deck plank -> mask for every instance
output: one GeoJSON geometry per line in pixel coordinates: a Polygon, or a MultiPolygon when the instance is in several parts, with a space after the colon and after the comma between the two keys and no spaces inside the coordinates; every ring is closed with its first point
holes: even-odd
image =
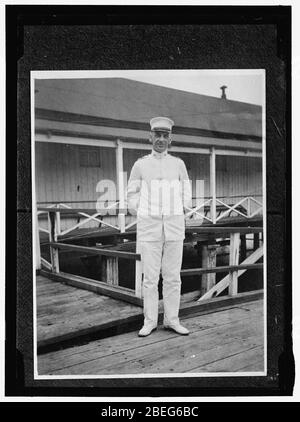
{"type": "Polygon", "coordinates": [[[46,354],[39,356],[38,363],[39,374],[74,375],[101,375],[130,374],[193,373],[216,372],[263,371],[263,301],[260,300],[210,314],[186,317],[183,324],[192,331],[188,337],[181,337],[173,333],[160,328],[150,336],[145,338],[139,338],[135,332],[95,341],[88,344],[46,354]]]}
{"type": "Polygon", "coordinates": [[[95,293],[80,289],[50,280],[42,276],[37,276],[37,336],[38,342],[44,341],[52,338],[58,335],[70,335],[70,333],[101,324],[105,322],[113,321],[118,318],[126,318],[127,316],[140,315],[142,311],[139,307],[104,296],[97,295],[95,293]]]}
{"type": "Polygon", "coordinates": [[[211,372],[211,371],[218,372],[226,372],[239,371],[246,372],[251,371],[255,367],[254,371],[263,371],[264,367],[264,361],[263,357],[264,355],[264,351],[263,347],[259,344],[251,347],[244,352],[240,352],[231,355],[225,358],[218,359],[214,362],[193,369],[195,370],[211,372]],[[251,364],[245,364],[245,362],[249,362],[250,360],[251,364]]]}
{"type": "MultiPolygon", "coordinates": [[[[62,350],[55,352],[51,352],[47,354],[47,360],[52,359],[52,356],[56,366],[61,358],[63,361],[66,355],[71,359],[73,355],[77,356],[83,355],[85,360],[89,354],[93,355],[97,351],[96,357],[108,355],[117,351],[118,350],[127,350],[128,347],[134,347],[135,343],[138,347],[141,344],[148,344],[173,337],[177,337],[177,335],[167,331],[159,330],[155,335],[155,337],[151,336],[142,339],[137,337],[137,332],[130,333],[109,338],[97,342],[93,342],[83,345],[62,350]]],[[[257,316],[262,316],[262,311],[257,309],[257,303],[246,303],[217,312],[202,314],[200,318],[194,320],[190,319],[188,321],[190,330],[196,329],[199,330],[206,330],[218,326],[224,326],[232,324],[236,319],[243,320],[249,318],[248,312],[254,310],[257,316]]],[[[80,363],[80,357],[77,363],[80,363]]]]}

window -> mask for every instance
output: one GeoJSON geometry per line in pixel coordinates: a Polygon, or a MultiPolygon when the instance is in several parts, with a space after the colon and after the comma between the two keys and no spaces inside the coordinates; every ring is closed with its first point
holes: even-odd
{"type": "Polygon", "coordinates": [[[97,148],[90,148],[83,147],[85,148],[80,148],[79,152],[80,164],[81,167],[100,167],[101,165],[101,161],[100,150],[97,148]]]}

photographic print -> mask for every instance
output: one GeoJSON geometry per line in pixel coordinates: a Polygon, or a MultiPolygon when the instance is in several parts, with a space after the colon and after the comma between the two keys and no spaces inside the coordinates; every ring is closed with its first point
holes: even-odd
{"type": "Polygon", "coordinates": [[[292,305],[291,284],[289,159],[291,142],[290,123],[290,33],[291,11],[289,7],[214,7],[32,6],[20,7],[8,6],[7,11],[7,43],[17,46],[7,50],[7,170],[6,327],[6,395],[84,397],[262,396],[292,394],[294,366],[292,347],[292,305]]]}
{"type": "Polygon", "coordinates": [[[31,87],[33,191],[34,277],[34,308],[35,378],[130,377],[250,376],[266,374],[266,306],[265,147],[265,72],[259,69],[217,70],[160,70],[115,71],[31,72],[31,87]]]}

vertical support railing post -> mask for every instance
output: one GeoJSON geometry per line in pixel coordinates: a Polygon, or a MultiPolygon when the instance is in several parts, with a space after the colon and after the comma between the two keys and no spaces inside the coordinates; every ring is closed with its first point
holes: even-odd
{"type": "Polygon", "coordinates": [[[240,241],[241,254],[240,252],[241,257],[241,261],[244,261],[246,259],[247,255],[247,241],[245,233],[240,236],[241,242],[240,241]]]}
{"type": "Polygon", "coordinates": [[[210,191],[211,201],[210,210],[212,223],[215,224],[216,222],[216,157],[215,148],[213,147],[211,148],[210,157],[210,191]]]}
{"type": "MultiPolygon", "coordinates": [[[[230,248],[229,265],[238,265],[239,263],[239,257],[240,237],[240,233],[231,233],[230,236],[230,248]]],[[[232,296],[237,295],[238,291],[238,272],[237,270],[235,271],[230,271],[229,274],[229,283],[228,292],[229,296],[232,296]]]]}
{"type": "MultiPolygon", "coordinates": [[[[59,211],[57,211],[56,214],[57,230],[57,234],[60,235],[61,233],[61,215],[59,211]]],[[[60,206],[60,204],[57,204],[56,207],[59,208],[60,206]]]]}
{"type": "MultiPolygon", "coordinates": [[[[50,242],[57,242],[57,219],[56,212],[54,211],[49,211],[48,214],[49,239],[50,242]]],[[[51,245],[50,246],[50,256],[51,260],[52,272],[59,273],[59,259],[58,250],[55,246],[51,245]]]]}
{"type": "Polygon", "coordinates": [[[102,281],[104,281],[111,285],[118,286],[119,284],[118,258],[114,257],[102,256],[102,281]]]}
{"type": "Polygon", "coordinates": [[[250,217],[251,215],[251,200],[249,196],[247,199],[247,217],[250,217]]]}
{"type": "MultiPolygon", "coordinates": [[[[210,244],[208,245],[203,245],[202,248],[202,268],[211,268],[216,267],[217,251],[218,244],[210,244]]],[[[205,294],[208,291],[216,284],[216,273],[208,273],[202,275],[201,286],[201,296],[205,294]]]]}
{"type": "MultiPolygon", "coordinates": [[[[135,263],[135,295],[140,298],[142,298],[142,279],[143,275],[142,260],[136,260],[135,263]]],[[[136,253],[141,255],[141,245],[139,241],[137,239],[136,244],[136,253]]]]}
{"type": "Polygon", "coordinates": [[[121,212],[119,210],[118,216],[118,221],[120,232],[125,232],[125,210],[124,212],[125,204],[124,179],[123,162],[123,146],[121,141],[117,139],[116,144],[116,163],[117,183],[118,189],[119,205],[119,209],[121,212]]]}
{"type": "Polygon", "coordinates": [[[253,249],[254,251],[258,249],[260,245],[259,233],[254,233],[253,238],[253,249]]]}

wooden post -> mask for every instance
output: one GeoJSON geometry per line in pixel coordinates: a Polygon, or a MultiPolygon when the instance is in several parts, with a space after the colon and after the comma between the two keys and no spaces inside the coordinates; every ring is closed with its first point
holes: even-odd
{"type": "Polygon", "coordinates": [[[210,155],[210,195],[212,199],[211,202],[210,211],[212,222],[214,225],[216,222],[216,156],[215,149],[216,148],[212,147],[210,155]]]}
{"type": "MultiPolygon", "coordinates": [[[[52,242],[57,242],[57,219],[56,212],[54,211],[49,211],[48,216],[49,237],[49,241],[52,242]]],[[[59,273],[59,260],[58,249],[52,246],[50,246],[50,253],[52,269],[52,272],[59,273]]]]}
{"type": "Polygon", "coordinates": [[[119,207],[123,212],[119,212],[118,217],[118,221],[120,232],[125,232],[125,215],[124,211],[125,205],[124,182],[123,161],[123,148],[121,140],[117,140],[116,145],[116,165],[117,183],[118,189],[119,207]]]}
{"type": "Polygon", "coordinates": [[[104,281],[111,285],[115,285],[115,286],[119,285],[118,264],[118,259],[119,258],[115,257],[102,256],[102,281],[104,281]]]}
{"type": "MultiPolygon", "coordinates": [[[[138,259],[135,264],[135,295],[140,298],[142,298],[142,282],[143,274],[142,261],[138,261],[138,259]]],[[[141,254],[141,246],[139,241],[137,239],[136,244],[136,253],[141,254]]]]}
{"type": "MultiPolygon", "coordinates": [[[[203,245],[202,250],[202,268],[209,268],[216,267],[217,249],[218,245],[216,244],[211,244],[209,245],[203,245]]],[[[204,274],[202,275],[201,286],[201,296],[203,295],[213,287],[216,283],[216,273],[207,273],[209,274],[204,274]]]]}
{"type": "Polygon", "coordinates": [[[251,201],[249,196],[247,199],[247,216],[250,217],[251,215],[251,201]]]}
{"type": "Polygon", "coordinates": [[[259,248],[259,233],[254,233],[253,245],[253,249],[254,251],[259,248]]]}
{"type": "Polygon", "coordinates": [[[241,257],[241,261],[244,261],[245,260],[247,256],[246,257],[247,252],[246,237],[246,235],[244,234],[240,236],[241,242],[241,254],[240,252],[241,257]]]}
{"type": "MultiPolygon", "coordinates": [[[[240,233],[231,233],[230,236],[230,248],[229,265],[238,265],[239,261],[239,255],[240,237],[240,233]]],[[[238,271],[230,271],[229,276],[229,285],[228,290],[229,296],[233,296],[237,294],[238,292],[238,271]]]]}
{"type": "MultiPolygon", "coordinates": [[[[61,232],[61,216],[60,212],[57,212],[56,215],[57,230],[57,234],[59,234],[60,236],[61,232]]],[[[59,208],[59,204],[57,204],[57,208],[59,208]]]]}

